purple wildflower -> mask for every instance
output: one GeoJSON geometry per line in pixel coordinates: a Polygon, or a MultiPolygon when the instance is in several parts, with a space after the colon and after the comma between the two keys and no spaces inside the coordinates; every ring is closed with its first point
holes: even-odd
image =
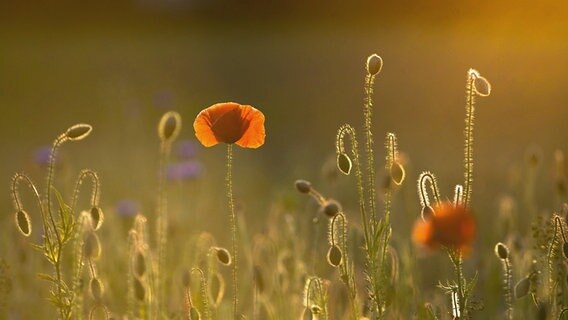
{"type": "MultiPolygon", "coordinates": [[[[52,148],[51,145],[43,145],[45,146],[38,147],[34,152],[34,162],[41,167],[48,166],[50,161],[51,153],[52,148]]],[[[57,155],[56,157],[56,164],[57,162],[57,155]]]]}
{"type": "Polygon", "coordinates": [[[198,178],[201,174],[203,170],[201,163],[197,161],[193,160],[189,160],[183,162],[177,163],[173,163],[168,165],[166,173],[166,179],[170,181],[177,181],[188,180],[198,178]]]}
{"type": "Polygon", "coordinates": [[[115,210],[118,215],[124,217],[132,217],[139,213],[140,209],[140,206],[138,202],[134,200],[128,199],[124,199],[119,201],[118,201],[115,206],[115,210]]]}
{"type": "Polygon", "coordinates": [[[197,150],[197,145],[195,141],[191,140],[180,140],[176,145],[175,152],[178,157],[182,159],[187,159],[185,160],[191,159],[196,156],[197,150]]]}

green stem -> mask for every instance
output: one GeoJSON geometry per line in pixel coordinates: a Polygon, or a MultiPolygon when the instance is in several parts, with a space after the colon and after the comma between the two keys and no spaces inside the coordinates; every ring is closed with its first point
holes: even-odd
{"type": "Polygon", "coordinates": [[[227,172],[226,176],[228,203],[229,204],[230,216],[232,250],[233,262],[232,267],[233,289],[233,316],[235,320],[237,319],[238,292],[237,273],[237,265],[238,261],[237,256],[237,233],[236,218],[234,206],[232,183],[232,144],[227,144],[227,172]]]}

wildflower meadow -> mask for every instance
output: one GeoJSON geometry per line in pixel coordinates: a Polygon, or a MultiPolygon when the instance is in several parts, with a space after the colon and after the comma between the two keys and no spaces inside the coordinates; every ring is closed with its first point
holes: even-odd
{"type": "Polygon", "coordinates": [[[568,68],[568,4],[551,1],[510,5],[486,1],[443,2],[437,4],[360,1],[349,4],[333,1],[328,3],[137,0],[126,2],[0,4],[0,97],[3,156],[0,177],[6,187],[0,197],[0,320],[38,319],[341,320],[415,319],[420,320],[469,319],[568,319],[568,138],[565,79],[568,68]]]}

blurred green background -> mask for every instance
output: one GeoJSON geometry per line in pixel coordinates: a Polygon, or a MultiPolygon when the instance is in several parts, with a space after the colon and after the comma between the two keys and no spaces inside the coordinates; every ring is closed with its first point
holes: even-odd
{"type": "MultiPolygon", "coordinates": [[[[0,2],[0,137],[4,155],[0,163],[0,181],[5,187],[1,193],[2,231],[13,228],[9,181],[14,172],[28,172],[38,184],[44,184],[44,170],[34,162],[34,152],[76,122],[93,124],[93,135],[81,143],[64,145],[61,152],[62,166],[57,180],[64,192],[69,192],[76,172],[87,166],[99,172],[102,184],[102,202],[109,215],[119,199],[138,199],[145,214],[153,215],[157,178],[158,151],[157,122],[166,110],[180,111],[184,121],[181,139],[193,139],[192,121],[200,110],[216,102],[234,101],[255,106],[266,114],[267,144],[258,150],[236,150],[234,182],[238,199],[247,207],[246,216],[253,229],[261,227],[272,202],[293,191],[293,181],[298,178],[310,179],[331,195],[340,198],[343,191],[328,187],[321,168],[334,151],[336,129],[345,122],[361,129],[365,59],[371,52],[381,54],[385,64],[375,83],[375,133],[378,166],[383,158],[382,141],[386,132],[396,132],[400,149],[410,160],[406,187],[411,197],[415,195],[415,182],[420,171],[429,170],[437,174],[442,194],[451,197],[453,186],[463,180],[463,138],[466,71],[473,66],[494,85],[491,97],[478,99],[475,128],[473,206],[480,220],[490,223],[502,195],[510,193],[516,178],[524,168],[527,150],[534,150],[542,156],[536,199],[547,211],[559,209],[554,201],[554,150],[568,150],[568,91],[565,84],[568,71],[568,3],[564,1],[441,1],[431,2],[397,1],[287,1],[266,3],[262,1],[169,0],[107,1],[62,1],[0,2]]],[[[179,214],[189,214],[196,230],[221,230],[226,215],[223,193],[224,147],[200,148],[197,156],[205,168],[202,176],[177,191],[179,214]],[[216,204],[213,219],[202,219],[213,207],[199,204],[201,196],[212,190],[219,193],[207,201],[216,204]]],[[[346,198],[347,206],[356,211],[353,198],[346,198]]],[[[409,206],[419,214],[418,199],[409,206]]],[[[351,180],[342,186],[353,189],[351,180]]],[[[400,229],[408,233],[411,224],[400,229]]]]}

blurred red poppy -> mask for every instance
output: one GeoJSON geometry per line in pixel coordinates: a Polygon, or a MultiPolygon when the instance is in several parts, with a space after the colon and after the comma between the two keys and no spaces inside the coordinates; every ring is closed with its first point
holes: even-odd
{"type": "Polygon", "coordinates": [[[475,236],[475,221],[469,210],[462,206],[456,206],[450,202],[442,202],[434,207],[434,214],[426,218],[426,220],[419,219],[414,226],[413,235],[414,242],[427,248],[434,249],[441,246],[459,250],[463,253],[467,253],[475,236]]]}
{"type": "Polygon", "coordinates": [[[197,139],[206,147],[210,147],[222,142],[229,144],[234,143],[245,148],[257,148],[263,145],[265,140],[265,128],[264,126],[265,118],[263,113],[250,105],[242,105],[231,101],[226,103],[217,103],[201,111],[196,118],[193,125],[197,139]]]}

